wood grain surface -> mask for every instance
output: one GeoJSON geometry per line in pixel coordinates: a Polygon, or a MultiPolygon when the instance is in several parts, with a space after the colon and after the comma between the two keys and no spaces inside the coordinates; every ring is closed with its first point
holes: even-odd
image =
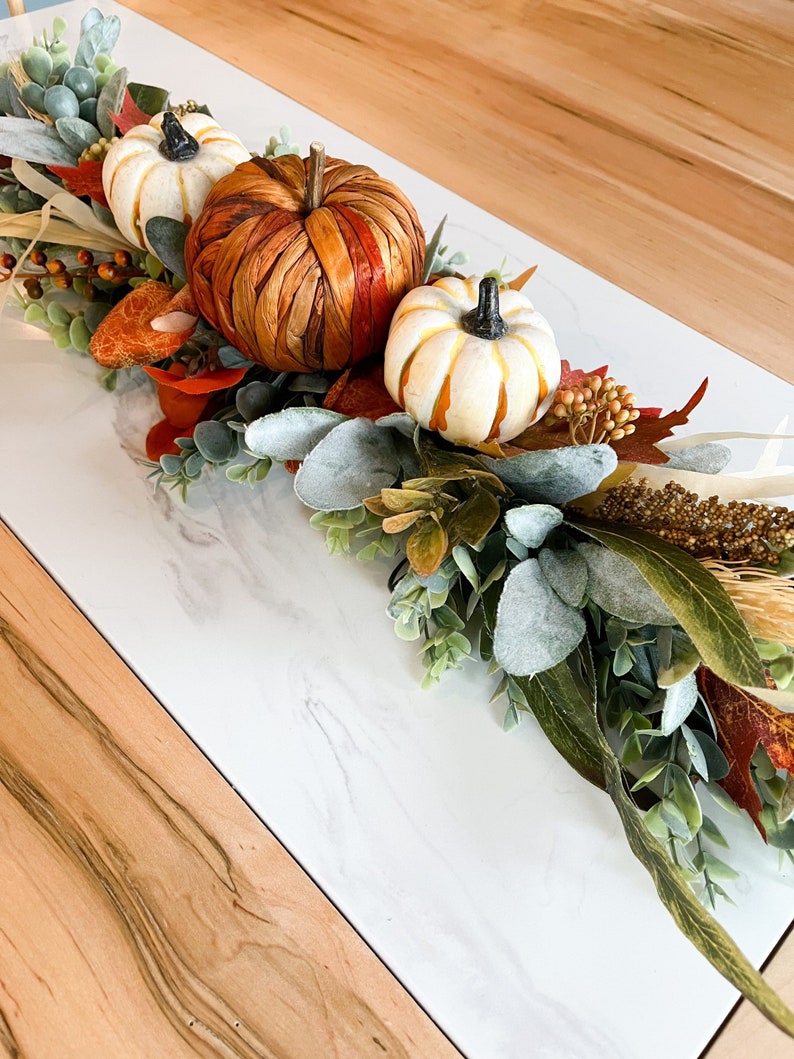
{"type": "Polygon", "coordinates": [[[4,526],[0,525],[0,844],[5,852],[0,863],[0,1054],[21,1059],[179,1059],[190,1056],[272,1059],[454,1057],[455,1050],[277,842],[4,526]]]}
{"type": "Polygon", "coordinates": [[[446,186],[734,350],[793,381],[791,292],[794,287],[794,18],[790,0],[504,0],[499,4],[475,0],[392,0],[387,4],[347,0],[248,0],[243,4],[198,4],[177,0],[125,0],[127,5],[265,81],[446,186]]]}

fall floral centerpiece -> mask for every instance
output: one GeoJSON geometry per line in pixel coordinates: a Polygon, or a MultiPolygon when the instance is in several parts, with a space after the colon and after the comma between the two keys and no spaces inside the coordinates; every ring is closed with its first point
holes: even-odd
{"type": "Polygon", "coordinates": [[[463,258],[443,246],[443,222],[428,241],[414,207],[398,187],[368,167],[332,157],[316,142],[304,158],[285,128],[254,155],[195,101],[173,106],[165,90],[133,82],[111,57],[120,29],[118,17],[88,12],[73,56],[63,40],[63,19],[0,69],[0,298],[49,332],[55,345],[93,356],[109,391],[124,371],[145,372],[157,390],[161,414],[146,436],[148,478],[185,496],[207,472],[220,469],[230,481],[259,489],[276,463],[294,475],[294,491],[332,551],[381,562],[390,595],[387,609],[399,637],[419,644],[427,685],[477,658],[489,668],[510,729],[529,713],[567,762],[613,800],[630,844],[678,925],[720,971],[778,1025],[794,1037],[794,1018],[705,908],[728,894],[734,876],[716,816],[724,809],[749,813],[761,839],[792,860],[794,833],[794,511],[769,499],[794,492],[791,476],[740,477],[725,472],[733,433],[673,438],[706,393],[705,381],[678,412],[641,406],[621,371],[575,369],[560,356],[552,328],[523,292],[532,270],[510,282],[496,270],[478,277],[459,274],[463,258]]]}

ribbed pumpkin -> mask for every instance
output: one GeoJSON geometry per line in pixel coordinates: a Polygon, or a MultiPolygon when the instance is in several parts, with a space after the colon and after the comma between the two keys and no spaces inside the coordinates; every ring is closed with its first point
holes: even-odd
{"type": "Polygon", "coordinates": [[[460,279],[446,276],[434,284],[415,288],[403,300],[394,315],[385,352],[384,380],[393,399],[423,427],[437,432],[454,443],[474,447],[487,442],[507,442],[546,413],[560,380],[560,358],[551,328],[526,297],[517,291],[500,289],[492,277],[460,279]]]}
{"type": "Polygon", "coordinates": [[[215,120],[202,113],[188,113],[180,120],[170,111],[153,116],[148,124],[134,127],[109,149],[102,167],[103,188],[118,229],[132,242],[155,253],[146,239],[146,223],[154,216],[165,216],[190,224],[200,212],[206,197],[215,182],[251,156],[235,134],[221,129],[215,120]]]}
{"type": "Polygon", "coordinates": [[[254,158],[217,183],[188,235],[185,250],[188,275],[199,310],[243,355],[272,369],[291,371],[340,370],[383,348],[394,309],[408,290],[421,281],[424,253],[424,235],[413,206],[396,186],[365,166],[325,157],[322,145],[313,144],[310,159],[289,155],[273,159],[254,158]]]}

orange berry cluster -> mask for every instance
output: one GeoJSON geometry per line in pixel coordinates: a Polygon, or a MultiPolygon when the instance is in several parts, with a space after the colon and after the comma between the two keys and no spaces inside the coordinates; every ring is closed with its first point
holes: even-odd
{"type": "Polygon", "coordinates": [[[635,395],[610,377],[603,379],[596,374],[584,379],[581,384],[559,389],[555,395],[550,414],[551,421],[567,421],[572,445],[608,443],[618,441],[636,431],[634,424],[641,412],[634,407],[635,395]]]}

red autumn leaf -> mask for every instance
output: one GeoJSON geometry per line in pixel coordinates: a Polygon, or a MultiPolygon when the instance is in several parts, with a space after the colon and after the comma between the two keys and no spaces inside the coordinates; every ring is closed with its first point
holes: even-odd
{"type": "Polygon", "coordinates": [[[128,89],[126,88],[121,110],[118,114],[110,112],[110,116],[122,135],[124,135],[136,126],[148,124],[151,116],[142,111],[135,103],[128,89]]]}
{"type": "Polygon", "coordinates": [[[605,365],[591,371],[586,372],[581,369],[571,369],[570,363],[564,359],[561,362],[561,376],[558,388],[563,389],[576,385],[581,385],[585,378],[596,375],[603,379],[607,376],[608,366],[605,365]]]}
{"type": "Polygon", "coordinates": [[[766,833],[760,819],[762,804],[750,774],[750,761],[759,743],[763,744],[775,768],[794,772],[794,714],[785,713],[767,702],[725,682],[710,670],[701,666],[697,674],[698,687],[710,710],[718,733],[718,742],[730,765],[730,773],[719,783],[739,807],[746,809],[764,838],[766,833]]]}
{"type": "Polygon", "coordinates": [[[99,364],[108,368],[119,368],[154,363],[175,353],[193,333],[195,326],[178,333],[156,331],[151,326],[151,321],[169,310],[174,297],[173,287],[164,283],[150,281],[136,287],[118,302],[102,321],[91,339],[90,351],[99,364]]]}
{"type": "Polygon", "coordinates": [[[179,437],[191,437],[195,428],[195,422],[186,427],[175,425],[167,419],[162,419],[151,428],[147,435],[146,442],[146,450],[147,458],[153,462],[159,462],[160,456],[168,454],[179,454],[181,451],[175,443],[175,439],[179,437]]]}
{"type": "Polygon", "coordinates": [[[162,387],[168,388],[187,395],[205,395],[234,386],[242,380],[248,369],[244,368],[221,368],[213,371],[203,370],[187,378],[180,377],[173,372],[149,366],[145,366],[143,370],[162,387]]]}
{"type": "Polygon", "coordinates": [[[688,422],[689,416],[702,399],[708,386],[707,377],[701,384],[682,409],[673,411],[664,416],[660,415],[660,409],[652,408],[640,409],[640,417],[635,422],[635,432],[623,439],[613,444],[620,461],[654,464],[665,464],[670,458],[656,447],[658,442],[672,435],[675,427],[682,426],[688,422]]]}
{"type": "Polygon", "coordinates": [[[77,167],[53,166],[47,168],[62,180],[66,188],[73,194],[77,196],[88,196],[107,209],[108,203],[104,193],[102,181],[102,161],[95,161],[81,160],[77,167]]]}
{"type": "Polygon", "coordinates": [[[351,417],[362,417],[374,420],[401,410],[391,397],[383,381],[383,361],[369,360],[346,370],[336,381],[328,392],[323,404],[324,408],[334,410],[351,417]]]}

